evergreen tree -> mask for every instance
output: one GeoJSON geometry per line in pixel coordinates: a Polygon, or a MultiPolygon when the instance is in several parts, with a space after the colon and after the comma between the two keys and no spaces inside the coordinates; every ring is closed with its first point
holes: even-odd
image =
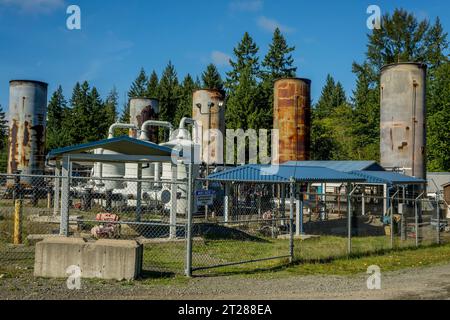
{"type": "Polygon", "coordinates": [[[147,86],[147,89],[146,96],[150,98],[158,98],[159,96],[159,80],[158,76],[155,71],[153,71],[149,78],[147,86]]]}
{"type": "Polygon", "coordinates": [[[90,118],[89,116],[87,126],[89,134],[85,137],[85,141],[89,142],[103,139],[107,138],[107,135],[109,127],[112,124],[111,119],[114,115],[110,113],[107,107],[103,102],[99,93],[95,86],[93,87],[89,94],[89,102],[88,109],[92,112],[90,118]]]}
{"type": "Polygon", "coordinates": [[[229,60],[233,70],[227,73],[227,78],[225,82],[225,86],[228,92],[226,115],[226,120],[227,128],[240,129],[245,130],[249,128],[258,129],[264,123],[262,121],[264,114],[259,107],[258,85],[257,80],[260,75],[259,64],[257,55],[258,51],[258,47],[248,33],[246,32],[238,45],[234,50],[235,60],[229,60]]]}
{"type": "Polygon", "coordinates": [[[64,131],[67,128],[63,128],[64,118],[66,111],[67,107],[67,103],[63,94],[63,91],[61,86],[60,85],[56,91],[53,94],[48,105],[47,118],[46,147],[47,151],[65,146],[64,131]]]}
{"type": "Polygon", "coordinates": [[[230,63],[232,70],[227,73],[227,78],[225,82],[225,86],[227,90],[232,91],[239,85],[239,81],[244,70],[249,74],[252,78],[259,77],[260,73],[259,59],[257,55],[259,48],[250,36],[246,31],[242,39],[238,45],[234,50],[235,60],[231,59],[230,63]]]}
{"type": "Polygon", "coordinates": [[[349,150],[348,139],[351,139],[351,132],[347,131],[351,127],[352,109],[347,103],[345,92],[342,86],[339,82],[336,83],[332,76],[328,75],[320,97],[312,112],[312,126],[311,131],[312,157],[316,160],[338,160],[343,159],[345,155],[350,156],[348,150],[349,150]]]}
{"type": "Polygon", "coordinates": [[[273,108],[274,92],[273,88],[275,80],[282,78],[295,77],[297,69],[294,65],[294,60],[291,54],[296,48],[288,46],[287,42],[278,27],[277,27],[274,32],[272,42],[269,47],[269,50],[262,63],[263,70],[262,73],[262,77],[263,81],[259,84],[258,93],[258,101],[261,111],[261,120],[264,128],[271,128],[273,124],[273,108]]]}
{"type": "Polygon", "coordinates": [[[137,77],[132,84],[129,91],[128,92],[128,97],[129,99],[136,98],[144,98],[148,97],[147,91],[148,89],[148,80],[144,69],[142,67],[137,77]]]}
{"type": "Polygon", "coordinates": [[[293,66],[294,60],[291,54],[295,49],[295,47],[289,47],[286,40],[282,34],[279,28],[276,28],[274,32],[272,42],[269,47],[269,50],[262,63],[263,68],[264,66],[263,77],[266,79],[273,81],[279,78],[291,77],[295,77],[296,72],[297,68],[293,66]]]}
{"type": "Polygon", "coordinates": [[[222,79],[219,72],[214,64],[209,64],[206,69],[202,74],[203,87],[206,89],[209,89],[223,91],[224,88],[222,79]]]}
{"type": "Polygon", "coordinates": [[[174,121],[175,125],[179,124],[179,123],[183,117],[192,117],[192,108],[193,102],[192,102],[194,90],[198,89],[193,79],[190,74],[187,74],[182,83],[180,90],[180,101],[177,108],[174,121]]]}
{"type": "Polygon", "coordinates": [[[113,88],[108,95],[105,100],[104,108],[105,110],[106,116],[105,121],[110,125],[116,122],[117,118],[117,114],[118,100],[119,98],[117,90],[114,86],[113,88]]]}
{"type": "Polygon", "coordinates": [[[256,80],[251,70],[251,65],[239,72],[240,76],[238,80],[238,85],[230,94],[227,102],[226,115],[226,120],[227,128],[232,129],[243,129],[245,130],[249,128],[257,129],[259,127],[260,111],[257,107],[257,89],[256,80]]]}
{"type": "MultiPolygon", "coordinates": [[[[162,75],[159,87],[159,103],[160,111],[159,116],[160,120],[172,122],[175,126],[174,119],[175,115],[178,105],[180,98],[180,92],[179,84],[176,71],[174,65],[169,61],[162,75]]],[[[163,137],[163,130],[160,130],[160,139],[164,138],[163,137]]]]}
{"type": "Polygon", "coordinates": [[[428,117],[427,144],[428,169],[431,171],[450,171],[450,61],[437,67],[435,74],[435,79],[431,84],[429,88],[429,95],[428,104],[433,111],[433,113],[428,117]]]}

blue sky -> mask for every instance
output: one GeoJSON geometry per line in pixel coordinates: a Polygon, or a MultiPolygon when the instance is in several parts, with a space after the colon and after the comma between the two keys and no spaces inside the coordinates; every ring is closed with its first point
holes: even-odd
{"type": "Polygon", "coordinates": [[[367,17],[366,9],[371,4],[379,5],[383,13],[390,12],[398,6],[415,13],[418,18],[434,19],[439,15],[446,30],[450,31],[450,3],[446,0],[427,0],[372,1],[352,0],[343,1],[263,0],[246,0],[208,1],[204,0],[180,1],[140,0],[91,0],[87,1],[65,0],[0,0],[0,103],[6,110],[8,105],[8,82],[12,79],[31,79],[49,82],[49,97],[60,83],[63,87],[65,95],[69,100],[74,83],[87,80],[98,88],[104,98],[114,85],[119,90],[121,106],[125,100],[125,94],[142,66],[149,73],[154,69],[160,74],[170,59],[175,64],[180,80],[188,73],[199,76],[209,62],[216,63],[223,76],[228,69],[227,59],[245,31],[249,32],[259,46],[261,58],[266,54],[273,30],[277,26],[284,32],[289,44],[297,47],[294,56],[298,71],[298,76],[313,79],[313,99],[317,100],[328,72],[342,82],[348,94],[354,89],[355,78],[351,71],[352,61],[362,61],[366,49],[367,17]],[[66,10],[69,4],[78,4],[81,9],[82,29],[69,31],[66,27],[66,10]]]}

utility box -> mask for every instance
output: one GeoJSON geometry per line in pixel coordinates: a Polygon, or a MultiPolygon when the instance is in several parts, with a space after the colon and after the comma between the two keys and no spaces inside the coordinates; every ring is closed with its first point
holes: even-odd
{"type": "Polygon", "coordinates": [[[130,240],[99,240],[95,242],[88,242],[84,239],[80,238],[72,238],[59,237],[55,238],[48,238],[36,244],[34,275],[37,277],[60,278],[66,278],[70,275],[67,268],[75,266],[80,268],[81,278],[94,278],[119,280],[132,280],[137,278],[141,274],[142,268],[143,246],[136,241],[130,240]]]}

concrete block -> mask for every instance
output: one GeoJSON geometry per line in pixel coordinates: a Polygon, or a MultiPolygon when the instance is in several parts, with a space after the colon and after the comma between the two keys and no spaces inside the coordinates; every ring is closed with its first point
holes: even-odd
{"type": "Polygon", "coordinates": [[[95,242],[88,242],[84,239],[80,238],[69,238],[60,237],[56,238],[48,238],[36,244],[35,265],[34,274],[39,277],[64,278],[68,277],[66,271],[68,267],[74,265],[80,267],[82,278],[94,278],[124,280],[132,280],[137,278],[141,274],[142,266],[143,246],[136,241],[128,240],[99,240],[95,242]]]}

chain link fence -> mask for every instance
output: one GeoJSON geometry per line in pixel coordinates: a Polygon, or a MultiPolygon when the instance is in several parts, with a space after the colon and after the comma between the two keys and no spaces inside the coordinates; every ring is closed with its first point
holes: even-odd
{"type": "Polygon", "coordinates": [[[103,179],[78,176],[71,177],[69,183],[69,195],[67,200],[60,197],[66,177],[11,175],[0,175],[0,267],[19,268],[32,268],[34,263],[34,247],[35,243],[49,237],[61,235],[61,202],[67,202],[69,212],[68,227],[68,237],[81,237],[89,241],[106,238],[111,239],[136,240],[144,246],[143,265],[144,272],[184,273],[186,250],[186,232],[187,196],[186,181],[175,182],[163,181],[157,184],[151,183],[144,179],[103,179]]]}
{"type": "Polygon", "coordinates": [[[406,197],[399,193],[386,198],[378,194],[320,193],[307,192],[299,188],[291,194],[290,184],[223,183],[201,180],[153,181],[149,179],[134,179],[93,178],[77,174],[66,183],[68,178],[51,176],[0,175],[0,268],[33,268],[35,243],[45,238],[61,235],[61,202],[68,201],[68,236],[81,237],[91,241],[102,238],[136,240],[144,245],[143,268],[145,272],[182,274],[190,270],[196,275],[243,272],[275,268],[293,261],[298,263],[324,261],[352,255],[364,255],[384,252],[390,250],[449,243],[450,237],[447,215],[448,206],[440,199],[406,197]],[[210,190],[213,195],[211,203],[199,203],[197,190],[210,190]],[[68,185],[68,198],[64,200],[61,196],[64,185],[68,185]],[[192,220],[187,219],[192,212],[192,220]]]}

